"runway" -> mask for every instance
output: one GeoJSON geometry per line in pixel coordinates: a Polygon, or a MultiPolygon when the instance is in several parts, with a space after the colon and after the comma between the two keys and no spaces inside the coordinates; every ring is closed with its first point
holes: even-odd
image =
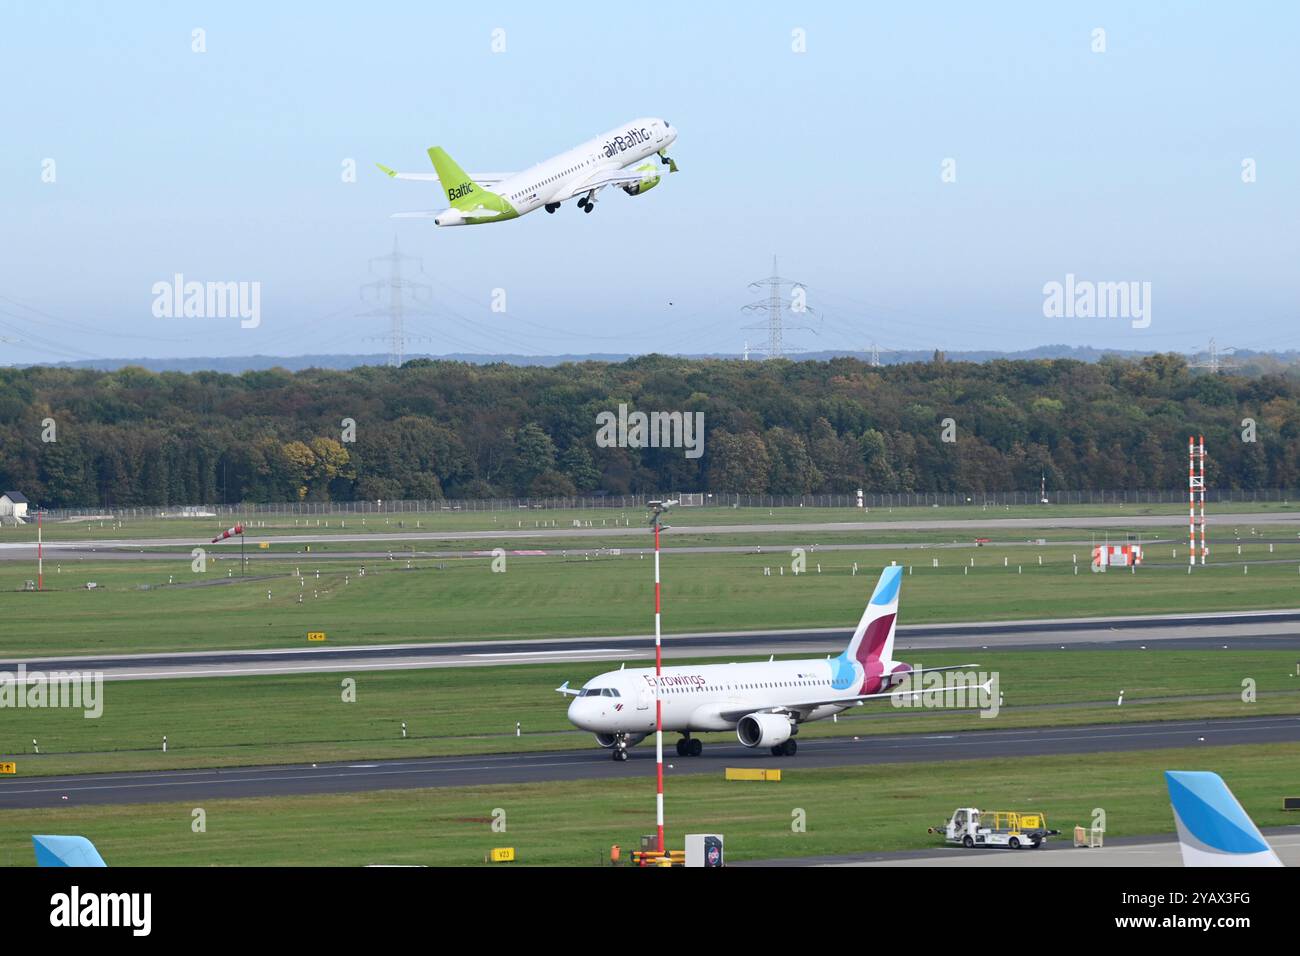
{"type": "MultiPolygon", "coordinates": [[[[993,529],[1016,530],[1026,534],[1046,530],[1186,527],[1186,516],[1177,514],[1159,515],[1053,517],[1047,512],[1042,517],[1024,518],[973,517],[960,519],[902,520],[870,520],[846,522],[784,522],[712,525],[677,525],[676,532],[692,535],[765,534],[797,534],[803,540],[816,533],[852,533],[875,534],[897,531],[983,531],[993,529]]],[[[406,531],[398,532],[247,535],[247,544],[255,548],[260,541],[292,545],[352,543],[363,542],[381,547],[404,542],[545,539],[626,537],[648,532],[644,527],[615,527],[503,529],[476,531],[406,531]]],[[[198,538],[159,537],[134,539],[112,538],[45,542],[46,557],[57,559],[61,552],[96,552],[152,548],[190,548],[200,546],[219,549],[198,538]]],[[[1262,524],[1300,526],[1300,511],[1293,512],[1229,514],[1216,518],[1217,527],[1262,524]]],[[[34,542],[0,542],[0,560],[34,558],[36,550],[34,542]]],[[[239,545],[227,542],[219,551],[225,553],[239,545]]]]}
{"type": "MultiPolygon", "coordinates": [[[[652,655],[653,639],[645,634],[581,638],[458,641],[423,644],[190,652],[0,660],[0,672],[14,672],[20,664],[28,671],[74,670],[102,672],[106,680],[175,678],[364,671],[573,662],[615,662],[644,660],[652,655]]],[[[1187,649],[1276,650],[1300,649],[1300,608],[1272,611],[918,625],[899,625],[895,644],[900,657],[914,661],[921,655],[942,650],[1022,650],[1187,649]]],[[[832,628],[759,632],[713,632],[664,636],[664,648],[669,661],[713,657],[752,658],[770,654],[819,656],[838,653],[847,645],[852,629],[832,628]]]]}
{"type": "MultiPolygon", "coordinates": [[[[320,764],[22,778],[0,780],[0,809],[164,802],[465,786],[507,786],[541,781],[645,778],[654,760],[654,749],[644,744],[633,749],[631,759],[621,764],[593,744],[590,750],[320,764]]],[[[721,775],[725,767],[780,767],[796,787],[798,770],[807,769],[953,760],[986,760],[1069,754],[1091,754],[1154,749],[1300,741],[1300,717],[1281,716],[1051,728],[974,731],[934,735],[913,734],[811,739],[801,742],[797,756],[785,759],[749,750],[725,735],[719,744],[710,737],[700,758],[667,758],[667,775],[709,773],[721,775]]],[[[39,757],[17,757],[19,773],[39,757]]]]}

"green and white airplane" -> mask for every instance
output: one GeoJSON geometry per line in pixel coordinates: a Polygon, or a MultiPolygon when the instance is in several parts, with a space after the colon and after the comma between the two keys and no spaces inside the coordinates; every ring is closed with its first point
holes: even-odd
{"type": "Polygon", "coordinates": [[[444,210],[397,213],[393,218],[432,218],[436,226],[454,226],[503,221],[519,217],[541,207],[553,214],[563,202],[576,197],[580,208],[590,214],[600,190],[608,186],[618,186],[632,197],[647,192],[659,183],[662,171],[648,158],[655,156],[674,173],[678,167],[665,151],[678,138],[675,130],[664,120],[642,117],[518,173],[467,173],[439,146],[428,148],[435,173],[401,173],[377,163],[390,178],[440,182],[450,206],[444,210]]]}

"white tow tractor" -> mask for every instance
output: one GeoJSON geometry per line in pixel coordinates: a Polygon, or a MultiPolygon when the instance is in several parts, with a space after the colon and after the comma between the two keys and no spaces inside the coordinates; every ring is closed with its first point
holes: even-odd
{"type": "Polygon", "coordinates": [[[978,808],[958,808],[943,827],[930,827],[928,833],[943,833],[947,842],[970,848],[981,846],[998,846],[1019,849],[1026,846],[1038,849],[1052,836],[1060,832],[1048,828],[1045,814],[1040,812],[1002,811],[981,812],[978,808]]]}

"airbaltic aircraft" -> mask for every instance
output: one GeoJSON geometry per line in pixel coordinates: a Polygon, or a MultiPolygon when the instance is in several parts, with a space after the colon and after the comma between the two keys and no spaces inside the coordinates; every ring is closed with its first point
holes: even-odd
{"type": "MultiPolygon", "coordinates": [[[[575,726],[595,733],[598,744],[613,751],[613,760],[628,760],[627,750],[655,730],[655,691],[657,683],[662,704],[664,730],[681,732],[677,747],[678,756],[700,756],[703,742],[690,736],[692,732],[735,730],[741,743],[749,748],[769,748],[774,756],[794,756],[799,723],[832,716],[866,700],[886,698],[897,692],[889,690],[912,672],[912,665],[892,660],[902,567],[886,567],[845,651],[835,658],[722,664],[664,668],[658,679],[653,668],[625,669],[604,673],[587,682],[581,690],[570,689],[567,682],[556,691],[575,696],[567,715],[575,726]]],[[[975,668],[969,664],[929,669],[933,671],[975,668]]]]}
{"type": "Polygon", "coordinates": [[[678,167],[665,151],[678,135],[664,119],[645,118],[636,120],[518,173],[465,173],[440,146],[427,149],[436,173],[402,173],[379,164],[379,168],[391,178],[440,182],[450,205],[445,210],[398,213],[393,218],[432,218],[439,227],[506,221],[543,207],[552,214],[567,200],[578,196],[578,206],[588,213],[592,212],[599,191],[609,185],[619,186],[632,197],[647,192],[660,182],[660,172],[653,162],[641,162],[654,154],[674,173],[678,167]]]}

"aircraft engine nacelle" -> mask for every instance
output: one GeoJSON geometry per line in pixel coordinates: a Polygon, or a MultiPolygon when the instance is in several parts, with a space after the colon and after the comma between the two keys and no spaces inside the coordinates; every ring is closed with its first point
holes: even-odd
{"type": "MultiPolygon", "coordinates": [[[[597,742],[602,748],[611,749],[615,746],[616,740],[616,735],[603,733],[598,733],[594,735],[597,742]]],[[[647,734],[629,734],[626,738],[626,746],[630,747],[634,746],[644,740],[647,734]]]]}
{"type": "Polygon", "coordinates": [[[760,748],[780,745],[792,736],[792,724],[788,717],[777,714],[760,713],[746,715],[738,721],[736,730],[739,741],[745,746],[751,748],[760,748]]]}
{"type": "MultiPolygon", "coordinates": [[[[642,181],[635,184],[626,184],[622,187],[627,194],[633,196],[645,193],[660,183],[661,176],[643,176],[642,181]]],[[[635,170],[644,174],[654,172],[656,168],[651,164],[644,164],[635,170]]]]}

